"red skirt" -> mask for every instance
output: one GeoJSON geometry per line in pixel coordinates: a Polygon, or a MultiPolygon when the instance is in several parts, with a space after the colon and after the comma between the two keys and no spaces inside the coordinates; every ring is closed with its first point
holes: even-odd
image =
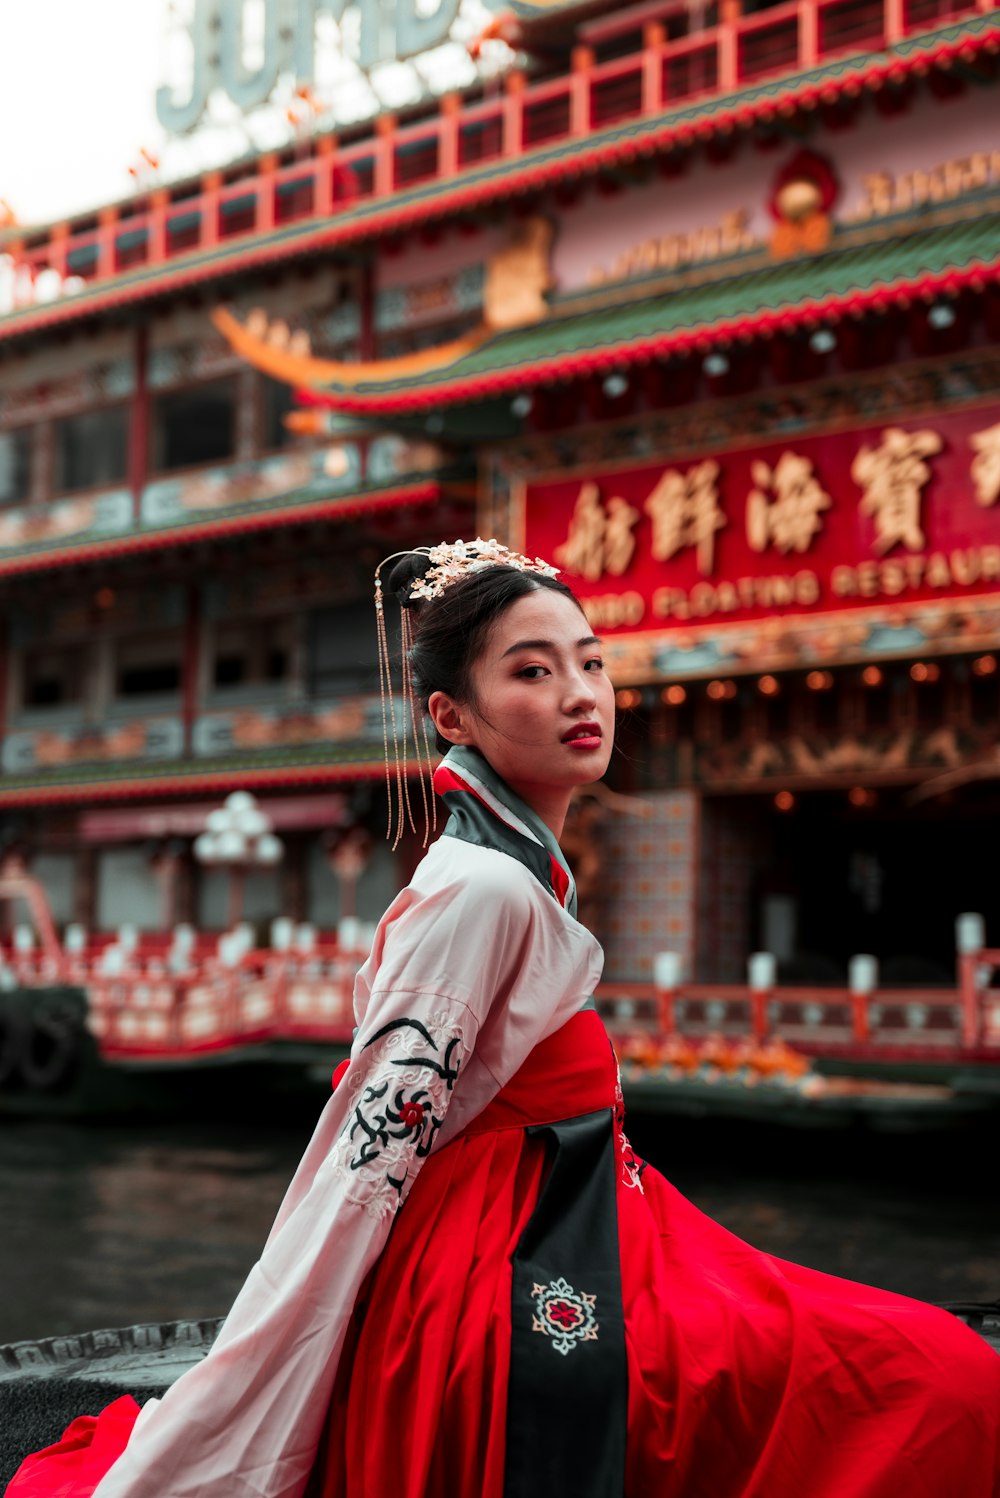
{"type": "MultiPolygon", "coordinates": [[[[991,1498],[1000,1493],[1000,1357],[950,1314],[919,1302],[796,1266],[755,1250],[703,1215],[650,1167],[637,1171],[624,1135],[617,1131],[617,1203],[628,1388],[625,1498],[991,1498]]],[[[546,1144],[525,1128],[616,1105],[617,1069],[602,1023],[588,1011],[536,1049],[526,1065],[462,1136],[425,1162],[359,1304],[338,1379],[315,1492],[329,1498],[503,1498],[511,1324],[511,1260],[535,1205],[546,1167],[546,1144]]],[[[579,1437],[570,1418],[550,1439],[570,1443],[579,1437]]]]}
{"type": "MultiPolygon", "coordinates": [[[[627,1383],[624,1498],[996,1498],[1000,1493],[1000,1357],[955,1318],[928,1305],[793,1265],[751,1248],[699,1212],[651,1168],[639,1168],[620,1129],[616,1131],[616,1192],[627,1383]]],[[[538,1201],[547,1170],[546,1142],[528,1127],[617,1107],[617,1070],[601,1021],[588,1011],[536,1049],[519,1073],[459,1138],[426,1160],[356,1307],[309,1498],[504,1498],[511,1343],[512,1258],[538,1201]]],[[[86,1498],[125,1444],[137,1406],[118,1400],[95,1422],[76,1421],[61,1443],[29,1458],[8,1490],[13,1498],[86,1498]]],[[[581,1437],[570,1416],[548,1438],[569,1446],[581,1437]]]]}

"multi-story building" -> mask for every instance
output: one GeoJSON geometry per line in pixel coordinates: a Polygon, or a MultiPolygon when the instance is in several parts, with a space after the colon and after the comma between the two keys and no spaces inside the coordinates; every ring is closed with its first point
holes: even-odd
{"type": "Polygon", "coordinates": [[[560,561],[604,634],[624,716],[615,784],[637,800],[602,808],[598,920],[613,977],[648,978],[654,952],[671,947],[701,979],[733,980],[755,946],[775,952],[789,977],[838,979],[851,952],[874,951],[890,982],[948,977],[955,914],[991,906],[987,853],[997,798],[1000,674],[1000,13],[982,0],[791,0],[775,6],[641,2],[517,4],[490,29],[511,45],[496,79],[177,184],[156,186],[67,222],[7,232],[0,326],[0,574],[3,839],[31,860],[60,923],[225,926],[224,878],[191,854],[207,813],[234,787],[255,790],[287,848],[282,865],[249,880],[248,915],[336,923],[338,886],[329,858],[344,830],[361,824],[373,836],[360,913],[374,916],[415,853],[385,849],[382,731],[369,593],[374,562],[393,549],[479,531],[560,561]]]}

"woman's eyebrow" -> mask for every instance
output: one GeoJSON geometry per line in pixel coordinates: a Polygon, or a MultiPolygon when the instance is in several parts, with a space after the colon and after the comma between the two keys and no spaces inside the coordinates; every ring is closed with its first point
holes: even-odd
{"type": "MultiPolygon", "coordinates": [[[[542,639],[530,639],[516,642],[506,649],[500,659],[523,650],[542,649],[553,650],[557,648],[553,641],[542,639]]],[[[583,648],[593,645],[598,645],[602,642],[595,636],[589,636],[579,639],[576,643],[576,648],[583,648]]]]}

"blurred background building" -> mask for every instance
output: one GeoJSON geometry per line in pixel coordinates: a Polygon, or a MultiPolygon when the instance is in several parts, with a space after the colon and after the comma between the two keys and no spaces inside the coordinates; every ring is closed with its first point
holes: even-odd
{"type": "Polygon", "coordinates": [[[752,949],[773,951],[788,981],[842,982],[852,952],[876,954],[886,983],[948,983],[954,972],[954,917],[965,909],[994,914],[988,859],[998,800],[1000,673],[1000,12],[980,0],[824,0],[514,4],[473,28],[459,3],[316,6],[301,5],[295,30],[274,0],[253,62],[241,48],[240,3],[193,6],[189,72],[162,92],[161,119],[175,133],[193,130],[213,97],[247,110],[290,87],[288,144],[173,181],[140,162],[131,196],[62,222],[4,229],[0,249],[0,835],[43,882],[58,925],[164,932],[180,921],[217,932],[228,924],[226,875],[193,856],[207,813],[235,789],[252,790],[284,848],[282,862],[247,876],[244,915],[263,925],[277,914],[332,930],[341,912],[338,849],[365,853],[354,911],[373,919],[411,870],[420,842],[386,848],[382,725],[371,604],[372,567],[389,551],[478,532],[559,561],[604,635],[623,720],[614,787],[634,800],[591,805],[580,844],[601,852],[587,885],[613,979],[650,979],[655,952],[671,949],[699,981],[736,982],[752,949]],[[335,122],[315,96],[318,38],[362,77],[405,63],[422,78],[413,101],[335,122]],[[471,74],[458,89],[421,67],[464,18],[471,74]]]}

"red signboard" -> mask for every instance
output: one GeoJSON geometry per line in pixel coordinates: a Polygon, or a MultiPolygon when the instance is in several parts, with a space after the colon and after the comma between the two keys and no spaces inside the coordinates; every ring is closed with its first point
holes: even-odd
{"type": "Polygon", "coordinates": [[[597,627],[606,633],[657,630],[762,618],[777,613],[795,615],[1000,591],[1000,405],[811,436],[790,434],[759,445],[614,471],[598,471],[525,486],[524,550],[559,564],[597,627]]]}

